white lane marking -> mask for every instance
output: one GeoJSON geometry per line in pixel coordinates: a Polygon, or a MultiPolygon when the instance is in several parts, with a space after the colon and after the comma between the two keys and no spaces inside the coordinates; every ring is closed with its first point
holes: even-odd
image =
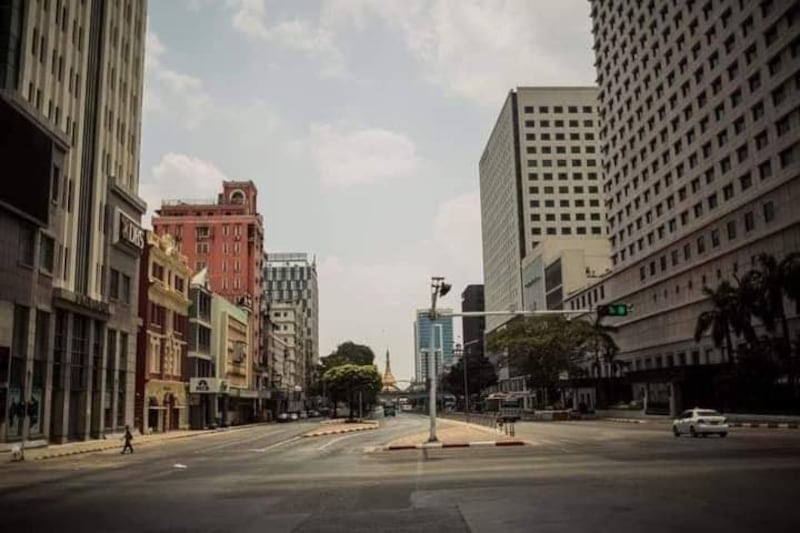
{"type": "Polygon", "coordinates": [[[330,441],[317,448],[317,450],[323,450],[332,445],[342,440],[349,438],[355,437],[357,435],[355,434],[350,434],[352,435],[347,435],[343,436],[333,439],[330,441]]]}
{"type": "Polygon", "coordinates": [[[254,449],[250,449],[250,451],[257,452],[263,452],[300,440],[300,437],[296,436],[287,440],[279,442],[263,448],[254,449]]]}

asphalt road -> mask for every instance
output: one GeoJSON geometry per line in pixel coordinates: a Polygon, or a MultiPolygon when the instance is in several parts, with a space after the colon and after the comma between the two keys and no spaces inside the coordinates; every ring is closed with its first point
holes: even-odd
{"type": "Polygon", "coordinates": [[[308,423],[265,426],[142,447],[135,455],[122,456],[113,452],[0,467],[0,516],[3,531],[125,531],[135,532],[426,531],[445,532],[560,531],[798,531],[800,527],[800,430],[733,429],[728,438],[675,439],[664,424],[622,424],[596,422],[526,423],[517,425],[517,436],[532,443],[526,447],[383,451],[378,448],[394,438],[426,428],[427,419],[412,414],[389,419],[381,430],[314,438],[297,437],[313,425],[308,423]]]}

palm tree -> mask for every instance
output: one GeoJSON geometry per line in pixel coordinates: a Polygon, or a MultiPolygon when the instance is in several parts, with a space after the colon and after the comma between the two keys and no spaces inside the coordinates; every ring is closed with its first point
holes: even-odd
{"type": "Polygon", "coordinates": [[[697,343],[710,329],[712,339],[716,348],[725,347],[726,358],[729,363],[733,361],[733,349],[732,330],[742,332],[746,329],[745,323],[749,321],[749,315],[745,321],[740,291],[727,281],[722,281],[715,290],[708,287],[703,287],[703,293],[708,297],[712,304],[712,308],[700,314],[696,322],[694,339],[697,343]]]}
{"type": "Polygon", "coordinates": [[[796,303],[800,300],[800,253],[795,252],[787,255],[779,263],[774,256],[767,254],[762,254],[758,256],[759,268],[751,271],[745,277],[746,283],[753,288],[754,299],[753,312],[763,323],[768,332],[774,333],[780,324],[781,330],[781,340],[779,344],[782,358],[787,361],[790,383],[793,391],[796,387],[792,357],[792,352],[788,321],[784,306],[784,296],[796,303]]]}
{"type": "Polygon", "coordinates": [[[619,351],[619,347],[613,339],[612,334],[618,330],[615,326],[606,325],[601,323],[602,316],[598,316],[593,322],[581,321],[573,327],[575,327],[574,333],[582,338],[581,349],[592,354],[593,362],[592,367],[596,369],[595,380],[595,391],[597,396],[596,401],[598,405],[602,404],[600,394],[600,373],[601,363],[604,362],[611,364],[619,351]]]}

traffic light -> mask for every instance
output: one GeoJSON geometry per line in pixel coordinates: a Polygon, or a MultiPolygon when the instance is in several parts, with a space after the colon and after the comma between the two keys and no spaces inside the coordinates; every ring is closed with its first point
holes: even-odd
{"type": "Polygon", "coordinates": [[[609,316],[624,317],[628,315],[629,311],[629,307],[627,304],[619,303],[612,303],[614,304],[601,305],[597,307],[597,313],[599,317],[605,316],[609,316]]]}

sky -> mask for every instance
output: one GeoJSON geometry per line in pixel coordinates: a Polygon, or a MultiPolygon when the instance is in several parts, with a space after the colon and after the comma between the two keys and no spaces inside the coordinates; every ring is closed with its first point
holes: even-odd
{"type": "Polygon", "coordinates": [[[459,310],[461,292],[468,283],[482,283],[482,266],[478,161],[508,91],[518,86],[562,86],[595,84],[588,0],[151,0],[149,4],[139,193],[152,209],[168,198],[215,198],[223,180],[252,180],[259,190],[259,208],[265,222],[265,247],[268,252],[308,252],[316,257],[320,289],[320,354],[326,355],[347,339],[372,346],[382,372],[385,349],[391,350],[393,372],[399,381],[414,377],[413,324],[415,309],[429,306],[430,276],[445,276],[454,288],[439,305],[459,310]]]}

